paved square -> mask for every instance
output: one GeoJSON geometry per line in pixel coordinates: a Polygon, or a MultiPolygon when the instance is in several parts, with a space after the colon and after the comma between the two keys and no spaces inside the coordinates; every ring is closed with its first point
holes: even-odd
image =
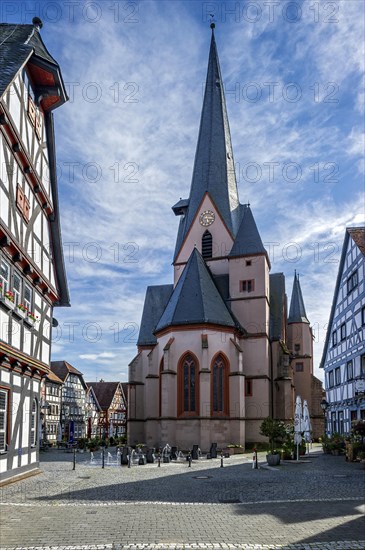
{"type": "MultiPolygon", "coordinates": [[[[346,463],[344,458],[313,452],[304,463],[283,463],[279,468],[252,470],[251,455],[238,455],[224,460],[224,467],[220,469],[220,459],[195,461],[189,469],[187,462],[166,464],[126,467],[106,466],[103,470],[98,462],[101,452],[95,453],[97,465],[91,465],[89,453],[77,455],[76,471],[72,471],[72,455],[60,451],[53,450],[42,455],[42,474],[3,487],[1,491],[1,548],[111,549],[162,548],[170,549],[219,548],[264,549],[268,548],[325,549],[361,549],[365,548],[364,493],[365,471],[360,463],[346,463]]],[[[260,455],[260,462],[264,463],[264,455],[260,455]]]]}

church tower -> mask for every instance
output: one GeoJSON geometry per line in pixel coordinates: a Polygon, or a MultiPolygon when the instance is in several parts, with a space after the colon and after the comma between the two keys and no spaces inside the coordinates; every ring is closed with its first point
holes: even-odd
{"type": "Polygon", "coordinates": [[[285,280],[283,274],[270,275],[270,261],[262,241],[250,207],[239,203],[231,139],[213,22],[205,91],[191,184],[188,198],[180,199],[171,209],[180,218],[173,261],[174,271],[174,284],[153,286],[147,288],[138,341],[138,353],[129,366],[128,444],[143,443],[159,448],[167,443],[186,450],[196,443],[205,452],[214,441],[221,447],[231,443],[257,442],[263,439],[258,432],[264,417],[277,415],[277,403],[284,403],[290,415],[280,414],[281,418],[292,418],[292,378],[288,376],[289,352],[286,347],[286,309],[285,280]]]}
{"type": "Polygon", "coordinates": [[[313,334],[307,317],[303,298],[299,279],[299,275],[295,272],[288,321],[288,346],[292,356],[293,377],[295,389],[295,394],[301,396],[302,400],[307,400],[310,411],[311,397],[311,379],[313,375],[313,334]]]}

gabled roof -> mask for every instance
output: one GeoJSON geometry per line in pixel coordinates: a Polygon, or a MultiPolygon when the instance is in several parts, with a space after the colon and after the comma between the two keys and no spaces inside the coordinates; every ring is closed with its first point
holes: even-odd
{"type": "Polygon", "coordinates": [[[86,385],[82,373],[66,361],[52,361],[50,365],[51,371],[55,374],[64,382],[69,374],[74,374],[79,376],[83,385],[86,390],[86,385]]]}
{"type": "Polygon", "coordinates": [[[85,384],[88,386],[87,391],[87,393],[91,393],[93,396],[94,401],[96,405],[100,412],[102,410],[96,395],[94,390],[92,386],[91,386],[87,383],[85,384]]]}
{"type": "Polygon", "coordinates": [[[106,382],[102,381],[100,382],[87,382],[88,386],[93,388],[95,394],[102,410],[106,410],[110,408],[115,394],[118,388],[122,384],[119,382],[106,382]]]}
{"type": "Polygon", "coordinates": [[[329,344],[331,335],[331,330],[335,313],[338,294],[341,283],[348,245],[348,244],[351,237],[359,249],[363,256],[365,256],[364,246],[365,238],[365,226],[360,227],[352,227],[346,228],[344,241],[340,260],[339,267],[332,303],[328,326],[326,336],[322,357],[319,367],[323,368],[325,363],[329,344]]]}
{"type": "Polygon", "coordinates": [[[42,40],[37,26],[28,24],[22,25],[16,24],[0,23],[0,42],[1,46],[0,51],[0,96],[2,96],[8,86],[28,59],[33,56],[32,62],[47,64],[54,72],[60,98],[57,104],[64,103],[67,99],[63,81],[60,73],[58,64],[48,51],[42,40]]]}
{"type": "Polygon", "coordinates": [[[137,344],[138,346],[145,345],[153,345],[157,344],[157,339],[154,333],[154,331],[159,320],[163,313],[173,291],[173,284],[168,285],[147,286],[146,294],[142,316],[140,330],[137,344]]]}
{"type": "Polygon", "coordinates": [[[243,205],[243,214],[241,223],[233,245],[229,255],[229,257],[235,257],[247,255],[263,254],[267,255],[266,249],[264,247],[251,210],[250,205],[243,205]]]}
{"type": "Polygon", "coordinates": [[[285,281],[285,277],[283,273],[276,273],[274,274],[270,274],[270,328],[269,332],[271,340],[278,340],[283,339],[282,328],[285,315],[286,307],[285,281]]]}
{"type": "Polygon", "coordinates": [[[50,371],[49,371],[46,376],[46,382],[48,381],[54,383],[63,384],[63,382],[54,372],[50,371]]]}
{"type": "MultiPolygon", "coordinates": [[[[206,192],[208,192],[232,236],[235,236],[238,229],[241,214],[238,196],[231,139],[222,78],[213,28],[211,40],[205,90],[196,152],[191,185],[189,198],[182,201],[183,208],[186,208],[186,213],[180,222],[175,251],[175,260],[179,252],[184,239],[188,232],[206,192]]],[[[180,210],[181,202],[173,207],[175,212],[180,210]]]]}
{"type": "Polygon", "coordinates": [[[288,320],[288,324],[295,323],[308,323],[309,325],[309,320],[307,318],[301,289],[299,279],[299,275],[295,272],[293,287],[290,305],[289,315],[288,320]]]}
{"type": "Polygon", "coordinates": [[[210,323],[224,326],[235,327],[237,324],[219,292],[207,267],[201,255],[195,247],[191,255],[164,311],[155,329],[156,333],[169,326],[173,326],[210,323]]]}

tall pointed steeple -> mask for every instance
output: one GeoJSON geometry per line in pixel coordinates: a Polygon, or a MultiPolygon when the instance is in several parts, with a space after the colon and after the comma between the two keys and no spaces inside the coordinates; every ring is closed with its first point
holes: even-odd
{"type": "Polygon", "coordinates": [[[288,320],[288,324],[295,323],[308,323],[309,325],[309,320],[307,318],[302,294],[299,279],[299,277],[295,271],[295,274],[292,293],[288,320]]]}
{"type": "Polygon", "coordinates": [[[211,24],[212,32],[206,82],[200,125],[189,199],[184,201],[184,208],[179,208],[181,201],[172,208],[176,215],[185,214],[180,223],[175,252],[175,259],[179,251],[182,243],[194,219],[205,194],[209,194],[232,236],[235,237],[240,223],[240,209],[234,165],[233,153],[223,85],[214,33],[214,24],[211,24]]]}

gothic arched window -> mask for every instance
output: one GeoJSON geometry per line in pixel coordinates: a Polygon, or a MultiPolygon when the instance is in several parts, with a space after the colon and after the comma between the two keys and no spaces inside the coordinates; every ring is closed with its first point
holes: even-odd
{"type": "Polygon", "coordinates": [[[198,387],[199,383],[198,376],[198,363],[195,357],[190,353],[186,353],[180,361],[179,368],[178,393],[178,402],[179,414],[184,415],[197,415],[199,410],[199,402],[198,387]]]}
{"type": "Polygon", "coordinates": [[[214,360],[211,371],[211,378],[212,376],[211,387],[212,392],[211,399],[211,405],[212,415],[229,415],[228,367],[228,363],[222,354],[218,354],[214,360]]]}
{"type": "Polygon", "coordinates": [[[212,237],[211,233],[207,230],[203,233],[202,240],[202,254],[203,258],[211,258],[212,256],[212,252],[213,244],[212,237]]]}

